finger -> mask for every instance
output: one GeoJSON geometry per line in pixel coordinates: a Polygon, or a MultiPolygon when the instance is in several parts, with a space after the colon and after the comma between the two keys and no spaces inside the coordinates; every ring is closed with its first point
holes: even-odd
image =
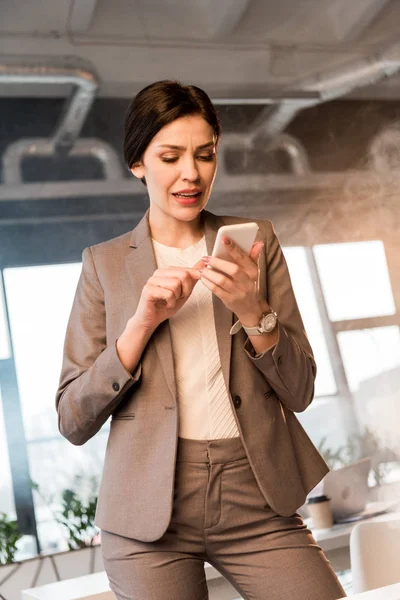
{"type": "Polygon", "coordinates": [[[208,257],[203,257],[203,261],[208,265],[232,278],[236,276],[239,272],[240,268],[236,263],[219,258],[210,256],[208,257]]]}
{"type": "Polygon", "coordinates": [[[150,284],[156,287],[167,289],[171,291],[175,296],[178,300],[182,295],[182,282],[179,278],[165,277],[152,277],[149,281],[150,284]]]}
{"type": "Polygon", "coordinates": [[[215,270],[215,269],[225,274],[235,280],[244,279],[246,276],[252,278],[257,277],[258,273],[258,266],[256,260],[253,260],[249,255],[242,263],[229,261],[211,256],[212,257],[203,257],[204,261],[215,270]]]}
{"type": "Polygon", "coordinates": [[[199,270],[205,268],[206,264],[206,263],[202,258],[194,264],[191,270],[195,271],[195,272],[199,273],[199,270]]]}
{"type": "Polygon", "coordinates": [[[213,281],[209,279],[209,274],[213,271],[210,269],[205,269],[202,274],[201,282],[215,295],[219,298],[225,303],[232,297],[229,291],[228,291],[213,281]],[[203,274],[207,271],[207,276],[203,274]]]}
{"type": "Polygon", "coordinates": [[[176,304],[177,300],[175,294],[169,289],[157,286],[147,282],[146,289],[146,294],[148,301],[154,303],[157,307],[161,307],[174,308],[176,304]]]}
{"type": "MultiPolygon", "coordinates": [[[[198,268],[190,267],[178,267],[172,266],[170,267],[157,269],[153,274],[153,276],[158,277],[162,277],[166,276],[177,277],[181,279],[183,274],[187,272],[193,280],[199,280],[199,273],[198,268]]],[[[200,268],[205,265],[201,264],[200,268]]]]}
{"type": "Polygon", "coordinates": [[[263,249],[264,245],[264,243],[260,241],[254,243],[250,252],[249,256],[253,262],[257,264],[258,260],[259,257],[263,249]]]}
{"type": "Polygon", "coordinates": [[[234,262],[242,261],[248,257],[242,248],[240,248],[230,237],[223,235],[222,240],[228,253],[231,255],[234,262]]]}
{"type": "Polygon", "coordinates": [[[233,290],[233,282],[232,278],[226,275],[218,270],[212,269],[204,269],[201,273],[201,279],[203,282],[206,280],[210,283],[225,291],[229,293],[233,290]]]}

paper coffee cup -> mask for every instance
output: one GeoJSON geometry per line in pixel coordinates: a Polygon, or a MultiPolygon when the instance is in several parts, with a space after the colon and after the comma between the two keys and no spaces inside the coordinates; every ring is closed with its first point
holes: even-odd
{"type": "Polygon", "coordinates": [[[307,507],[309,514],[312,519],[314,528],[319,529],[326,529],[332,527],[333,523],[333,518],[330,501],[329,497],[325,495],[320,495],[308,498],[307,507]]]}

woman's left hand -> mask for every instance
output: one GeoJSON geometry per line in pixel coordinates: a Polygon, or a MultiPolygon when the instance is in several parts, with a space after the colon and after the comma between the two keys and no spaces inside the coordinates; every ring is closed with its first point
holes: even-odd
{"type": "Polygon", "coordinates": [[[214,257],[203,257],[203,262],[212,266],[212,269],[205,268],[200,271],[203,284],[218,297],[222,300],[226,307],[236,315],[244,326],[255,326],[265,308],[265,304],[259,294],[259,276],[258,259],[264,245],[264,242],[254,242],[249,256],[235,244],[231,239],[224,236],[223,240],[226,248],[231,257],[229,261],[214,257]],[[229,240],[227,245],[225,241],[229,240]]]}

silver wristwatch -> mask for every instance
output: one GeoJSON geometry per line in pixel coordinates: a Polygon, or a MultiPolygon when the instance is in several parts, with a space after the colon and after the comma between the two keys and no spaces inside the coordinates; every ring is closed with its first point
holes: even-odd
{"type": "Polygon", "coordinates": [[[273,331],[276,327],[278,318],[276,313],[271,307],[271,312],[267,313],[264,313],[261,317],[258,325],[254,327],[248,327],[242,326],[247,335],[261,335],[265,333],[269,333],[273,331]]]}
{"type": "Polygon", "coordinates": [[[277,325],[278,319],[278,315],[271,307],[271,311],[268,313],[263,313],[257,326],[251,327],[245,327],[238,321],[234,324],[230,331],[231,335],[235,335],[242,327],[247,334],[248,335],[261,335],[265,333],[269,333],[273,331],[277,325]]]}

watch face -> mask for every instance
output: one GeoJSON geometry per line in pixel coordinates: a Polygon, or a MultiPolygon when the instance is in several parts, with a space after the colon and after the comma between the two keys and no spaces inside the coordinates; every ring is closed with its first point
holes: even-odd
{"type": "Polygon", "coordinates": [[[271,332],[275,327],[277,322],[277,318],[275,314],[273,313],[269,313],[263,318],[262,323],[262,328],[263,328],[265,332],[271,332]]]}

